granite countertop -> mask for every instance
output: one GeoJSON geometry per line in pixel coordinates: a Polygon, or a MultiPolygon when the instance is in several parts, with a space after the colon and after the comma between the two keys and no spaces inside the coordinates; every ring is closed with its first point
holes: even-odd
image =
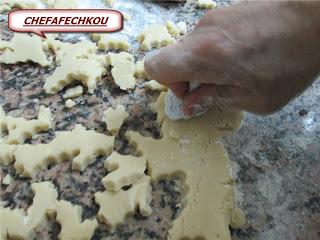
{"type": "MultiPolygon", "coordinates": [[[[247,223],[242,230],[232,230],[232,239],[256,239],[267,240],[307,239],[320,239],[320,81],[319,79],[306,92],[280,111],[270,116],[261,117],[246,113],[242,127],[236,133],[226,134],[223,141],[230,155],[232,171],[236,177],[236,195],[238,203],[247,215],[247,223]]],[[[41,134],[27,142],[32,143],[45,143],[53,140],[55,131],[72,129],[77,122],[88,128],[104,133],[108,131],[102,120],[102,113],[108,107],[120,103],[125,105],[131,116],[122,128],[116,140],[115,149],[123,154],[135,153],[134,147],[130,146],[124,137],[125,131],[129,129],[137,131],[146,136],[160,137],[159,129],[155,121],[156,117],[147,104],[154,101],[159,93],[147,91],[141,87],[141,83],[137,81],[137,87],[128,93],[119,90],[108,75],[98,82],[97,90],[91,95],[85,92],[82,96],[76,98],[77,107],[65,109],[62,92],[54,95],[46,95],[42,90],[44,79],[52,73],[56,66],[52,65],[46,68],[30,63],[22,63],[13,65],[1,65],[1,104],[6,112],[13,116],[22,116],[28,119],[36,117],[39,105],[50,106],[54,118],[53,127],[50,131],[41,134]]],[[[15,177],[13,182],[8,186],[1,185],[1,199],[8,201],[7,205],[26,209],[32,202],[33,194],[30,187],[31,182],[51,180],[59,191],[59,198],[67,200],[82,207],[84,219],[97,215],[98,207],[94,202],[93,193],[103,190],[101,179],[107,172],[103,165],[104,158],[99,158],[82,172],[71,171],[70,161],[50,166],[31,180],[22,178],[15,174],[14,166],[1,167],[1,180],[7,172],[15,177]]],[[[112,233],[101,223],[92,238],[94,239],[165,239],[171,223],[180,211],[183,194],[179,191],[181,183],[177,177],[153,185],[152,215],[146,218],[137,213],[127,218],[126,223],[112,233]]],[[[186,9],[182,10],[178,5],[162,4],[157,7],[157,15],[180,20],[190,19],[189,26],[203,13],[186,9]]],[[[50,220],[47,226],[37,230],[37,239],[56,239],[60,228],[56,221],[50,220]]],[[[6,21],[2,19],[0,24],[3,30],[2,39],[9,39],[11,35],[6,26],[6,21]]],[[[62,40],[75,41],[80,37],[76,34],[76,38],[61,36],[62,40]]],[[[146,3],[149,10],[154,10],[152,3],[146,3]]],[[[141,58],[141,52],[134,53],[141,58]]],[[[228,4],[225,0],[220,4],[228,4]]],[[[135,32],[133,27],[128,30],[135,32]]]]}

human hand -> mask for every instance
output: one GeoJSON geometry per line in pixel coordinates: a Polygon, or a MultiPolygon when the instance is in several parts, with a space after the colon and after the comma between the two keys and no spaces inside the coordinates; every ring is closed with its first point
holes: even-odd
{"type": "Polygon", "coordinates": [[[183,99],[185,114],[192,115],[206,107],[214,105],[230,107],[255,113],[264,114],[272,113],[286,104],[293,98],[302,92],[316,77],[320,70],[320,24],[319,20],[320,2],[314,1],[297,2],[283,1],[264,1],[262,2],[249,2],[218,9],[211,11],[203,17],[193,31],[179,42],[169,46],[146,58],[145,67],[150,77],[169,87],[176,96],[183,99]],[[202,84],[189,93],[189,82],[197,82],[202,84]]]}

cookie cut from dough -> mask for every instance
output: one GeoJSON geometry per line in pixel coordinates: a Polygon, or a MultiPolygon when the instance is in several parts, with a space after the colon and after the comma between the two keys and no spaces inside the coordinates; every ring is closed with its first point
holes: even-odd
{"type": "Polygon", "coordinates": [[[65,103],[66,108],[70,109],[76,105],[76,102],[72,101],[74,100],[68,99],[65,103]]]}
{"type": "Polygon", "coordinates": [[[6,166],[13,162],[14,162],[14,152],[16,149],[17,145],[10,145],[2,143],[0,145],[0,164],[6,166]]]}
{"type": "Polygon", "coordinates": [[[198,6],[199,8],[210,9],[214,8],[218,5],[217,4],[215,1],[211,0],[198,0],[198,6]]]}
{"type": "Polygon", "coordinates": [[[102,34],[94,33],[96,34],[92,34],[92,39],[98,43],[98,49],[103,50],[111,50],[109,49],[119,50],[128,51],[130,47],[130,45],[127,40],[121,39],[117,39],[111,36],[111,34],[102,34]]]}
{"type": "Polygon", "coordinates": [[[65,61],[66,62],[71,61],[75,58],[84,58],[91,54],[95,53],[97,49],[97,47],[93,42],[86,40],[81,41],[76,43],[64,42],[57,40],[55,40],[53,36],[48,35],[46,43],[46,47],[54,52],[54,53],[56,57],[56,62],[60,64],[64,59],[65,61]]]}
{"type": "Polygon", "coordinates": [[[171,36],[166,27],[160,24],[153,24],[147,28],[142,31],[141,34],[138,35],[137,40],[138,40],[140,44],[140,48],[143,50],[148,50],[152,48],[158,48],[169,45],[170,44],[175,42],[175,39],[171,36]]]}
{"type": "Polygon", "coordinates": [[[121,155],[117,152],[113,152],[106,160],[104,165],[107,170],[112,172],[102,179],[102,182],[107,191],[119,191],[122,187],[131,185],[136,182],[145,175],[144,172],[146,169],[146,159],[143,157],[136,157],[128,155],[121,155]]]}
{"type": "Polygon", "coordinates": [[[2,0],[2,3],[0,3],[0,13],[2,13],[8,11],[13,8],[24,9],[37,8],[37,4],[35,1],[31,0],[2,0]]]}
{"type": "Polygon", "coordinates": [[[109,191],[99,192],[95,193],[95,202],[100,205],[100,208],[98,214],[99,221],[107,224],[113,229],[118,225],[124,222],[125,216],[134,212],[137,206],[142,216],[146,216],[150,215],[152,211],[150,205],[152,198],[151,193],[152,187],[151,189],[150,178],[149,176],[144,176],[134,183],[130,189],[126,190],[121,190],[117,192],[107,192],[109,191]]]}
{"type": "Polygon", "coordinates": [[[144,84],[144,88],[154,91],[156,90],[160,91],[164,91],[168,88],[167,87],[161,84],[154,80],[151,80],[149,81],[144,84]]]}
{"type": "Polygon", "coordinates": [[[50,109],[43,106],[40,106],[38,115],[38,119],[30,120],[25,119],[21,117],[17,117],[6,116],[3,111],[1,106],[0,109],[0,123],[1,131],[6,130],[9,132],[3,143],[10,144],[23,144],[25,140],[30,138],[35,135],[41,132],[48,131],[51,127],[52,122],[51,117],[51,113],[50,109]]]}
{"type": "Polygon", "coordinates": [[[94,232],[98,225],[97,219],[87,219],[82,222],[82,210],[80,206],[74,205],[67,201],[61,200],[56,203],[56,220],[60,223],[61,227],[61,231],[58,236],[59,239],[64,240],[81,240],[79,239],[87,240],[91,239],[94,233],[94,232]]]}
{"type": "Polygon", "coordinates": [[[58,195],[56,190],[51,182],[43,182],[39,183],[33,183],[31,186],[34,196],[32,204],[27,210],[26,214],[22,209],[0,208],[0,213],[1,219],[6,219],[3,221],[1,221],[1,233],[2,239],[33,239],[35,235],[35,228],[40,226],[46,223],[46,215],[47,211],[52,211],[55,207],[55,203],[58,195]]]}
{"type": "Polygon", "coordinates": [[[0,55],[0,62],[7,64],[15,64],[21,62],[26,62],[31,61],[39,64],[42,66],[47,66],[51,64],[51,60],[49,60],[45,52],[46,45],[42,39],[38,36],[34,35],[29,35],[26,33],[14,33],[13,37],[9,41],[5,41],[1,40],[0,43],[0,49],[4,49],[4,53],[0,55]]]}
{"type": "Polygon", "coordinates": [[[184,207],[179,217],[174,220],[172,228],[169,231],[168,239],[193,239],[199,237],[206,239],[231,239],[229,225],[238,226],[243,222],[243,215],[239,216],[239,210],[235,207],[234,195],[233,180],[230,174],[228,154],[222,144],[218,140],[224,133],[219,129],[225,129],[234,130],[240,125],[242,118],[242,113],[231,109],[212,109],[204,115],[191,119],[178,122],[174,122],[168,119],[164,112],[165,97],[167,93],[161,93],[156,105],[152,106],[157,109],[157,115],[158,122],[161,127],[162,139],[158,140],[150,137],[144,137],[135,132],[128,132],[127,135],[130,143],[136,145],[139,151],[147,160],[150,171],[154,180],[158,180],[172,176],[181,176],[185,184],[186,199],[182,202],[184,207]]]}
{"type": "Polygon", "coordinates": [[[116,109],[108,108],[104,113],[103,121],[105,121],[107,126],[108,130],[114,134],[117,134],[120,128],[123,123],[129,116],[129,115],[126,111],[124,106],[122,105],[118,105],[117,104],[116,109]]]}
{"type": "Polygon", "coordinates": [[[72,168],[76,170],[81,171],[85,169],[85,167],[93,162],[97,156],[107,156],[112,152],[114,144],[114,136],[109,136],[96,132],[93,130],[86,130],[82,125],[78,125],[71,131],[66,131],[56,132],[56,136],[49,144],[45,144],[29,145],[31,144],[18,145],[14,148],[8,148],[8,145],[2,145],[0,152],[0,156],[5,156],[5,158],[2,157],[1,162],[8,162],[13,159],[15,160],[14,166],[18,174],[27,177],[33,177],[40,171],[45,168],[50,164],[57,163],[68,160],[72,160],[72,168]]]}
{"type": "Polygon", "coordinates": [[[64,61],[61,65],[56,68],[52,75],[46,78],[44,86],[45,92],[49,94],[54,94],[58,92],[70,84],[75,81],[80,81],[83,85],[87,87],[89,93],[93,94],[96,87],[97,82],[100,81],[102,76],[106,73],[106,69],[104,65],[99,62],[95,60],[79,58],[75,58],[69,61],[64,61]]]}
{"type": "Polygon", "coordinates": [[[144,67],[144,63],[145,59],[143,57],[143,59],[136,62],[135,65],[135,77],[137,78],[150,79],[147,74],[144,67]]]}
{"type": "Polygon", "coordinates": [[[80,84],[79,86],[77,86],[73,88],[67,89],[63,95],[63,98],[66,99],[74,98],[79,96],[83,94],[83,88],[80,84]]]}
{"type": "Polygon", "coordinates": [[[112,66],[111,73],[116,84],[123,90],[133,89],[135,86],[135,76],[134,78],[135,71],[135,67],[133,55],[130,54],[126,52],[121,52],[119,53],[108,53],[107,56],[107,64],[112,66]]]}

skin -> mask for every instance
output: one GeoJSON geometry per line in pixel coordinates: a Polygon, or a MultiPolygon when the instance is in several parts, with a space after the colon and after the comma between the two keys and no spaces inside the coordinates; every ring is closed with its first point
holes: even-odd
{"type": "Polygon", "coordinates": [[[183,99],[185,114],[192,115],[207,107],[214,105],[221,107],[230,107],[259,114],[270,114],[285,106],[289,101],[303,92],[316,78],[320,72],[320,1],[255,1],[238,4],[228,7],[215,9],[207,13],[199,22],[192,32],[177,43],[157,51],[146,58],[145,67],[150,77],[169,87],[176,96],[183,99]],[[189,85],[190,81],[202,84],[189,93],[189,85]]]}

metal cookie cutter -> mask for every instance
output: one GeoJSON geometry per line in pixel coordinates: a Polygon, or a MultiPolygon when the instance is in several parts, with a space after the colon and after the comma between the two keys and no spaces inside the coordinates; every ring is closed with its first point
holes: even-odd
{"type": "MultiPolygon", "coordinates": [[[[165,112],[167,116],[168,116],[170,120],[175,121],[184,120],[189,119],[194,117],[199,116],[207,112],[207,108],[206,108],[202,111],[192,116],[186,116],[183,112],[183,103],[182,99],[176,97],[171,90],[169,90],[165,100],[165,112]]],[[[200,85],[201,84],[190,82],[189,92],[190,92],[194,89],[200,85]]]]}

